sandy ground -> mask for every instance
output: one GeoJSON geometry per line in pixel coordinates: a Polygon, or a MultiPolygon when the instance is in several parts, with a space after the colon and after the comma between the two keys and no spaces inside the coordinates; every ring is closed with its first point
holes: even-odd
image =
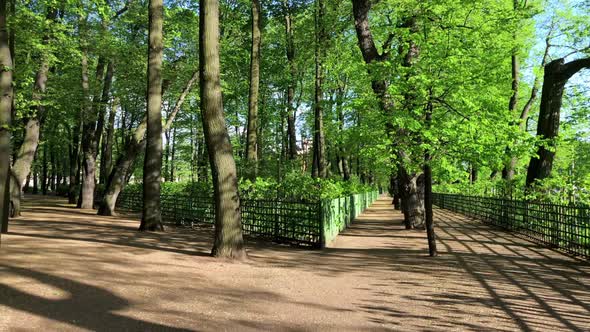
{"type": "Polygon", "coordinates": [[[2,236],[0,255],[0,330],[23,331],[35,330],[52,331],[87,330],[114,331],[224,331],[274,330],[283,331],[479,331],[487,330],[508,331],[590,331],[590,263],[574,259],[446,211],[436,211],[439,258],[428,258],[424,232],[403,230],[400,214],[392,210],[388,199],[381,199],[361,216],[353,226],[338,238],[332,247],[323,251],[313,251],[249,242],[250,262],[236,263],[215,260],[207,256],[211,245],[211,230],[170,230],[161,234],[146,234],[134,232],[139,223],[134,219],[96,217],[93,211],[75,210],[59,199],[37,197],[35,201],[30,200],[23,217],[12,221],[10,233],[2,236]]]}

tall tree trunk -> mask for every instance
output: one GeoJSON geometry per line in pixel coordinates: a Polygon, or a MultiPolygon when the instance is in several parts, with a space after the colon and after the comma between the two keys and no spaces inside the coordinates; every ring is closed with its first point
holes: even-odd
{"type": "MultiPolygon", "coordinates": [[[[388,118],[392,118],[393,110],[393,102],[388,93],[388,83],[385,79],[375,77],[371,66],[386,61],[389,57],[389,50],[393,34],[383,45],[383,50],[380,54],[374,41],[369,22],[369,13],[371,6],[371,0],[352,0],[356,34],[364,61],[368,65],[368,72],[372,79],[372,89],[378,99],[381,110],[388,118]]],[[[420,184],[424,177],[417,174],[409,174],[403,163],[407,162],[409,157],[406,152],[394,146],[392,149],[402,162],[396,165],[400,172],[400,192],[402,200],[402,210],[405,216],[406,227],[420,227],[424,220],[423,188],[420,184]]],[[[417,58],[419,53],[417,45],[411,39],[407,41],[408,47],[400,47],[401,52],[405,52],[402,65],[409,68],[417,58]]],[[[394,135],[403,136],[408,135],[402,130],[395,131],[392,122],[386,122],[386,132],[393,143],[394,135]]],[[[416,33],[418,28],[415,17],[410,17],[404,21],[403,27],[409,28],[411,33],[416,33]]],[[[406,107],[413,107],[413,95],[409,92],[404,98],[406,107]]]]}
{"type": "Polygon", "coordinates": [[[160,198],[161,190],[162,144],[162,118],[161,114],[162,92],[162,78],[161,74],[163,53],[163,0],[149,0],[149,7],[148,59],[147,110],[146,150],[144,162],[143,183],[143,214],[139,231],[163,231],[161,216],[161,202],[160,198]]]}
{"type": "MultiPolygon", "coordinates": [[[[425,216],[425,226],[427,234],[429,253],[431,257],[437,256],[436,236],[434,228],[433,211],[432,179],[431,156],[429,150],[426,150],[424,157],[424,163],[423,167],[424,175],[424,194],[425,216]]],[[[429,100],[426,111],[425,121],[426,129],[429,130],[431,126],[433,107],[432,101],[431,101],[433,92],[430,88],[429,95],[429,100]]]]}
{"type": "Polygon", "coordinates": [[[164,151],[164,181],[166,182],[170,181],[169,177],[170,171],[170,130],[166,130],[165,132],[164,130],[164,135],[166,142],[166,143],[164,151]]]}
{"type": "Polygon", "coordinates": [[[42,191],[42,195],[47,195],[48,179],[48,172],[47,151],[47,145],[43,146],[42,167],[42,185],[41,189],[42,191]]]}
{"type": "Polygon", "coordinates": [[[314,137],[313,141],[314,147],[314,160],[312,168],[312,176],[323,179],[327,177],[327,168],[325,142],[323,119],[323,90],[324,70],[323,66],[324,52],[327,42],[327,38],[324,25],[325,7],[323,0],[316,0],[317,12],[315,16],[315,28],[316,32],[315,43],[315,87],[314,110],[314,137]]]}
{"type": "MultiPolygon", "coordinates": [[[[512,93],[509,102],[509,110],[512,116],[515,117],[519,96],[520,69],[519,66],[518,50],[515,48],[511,57],[511,64],[512,86],[512,93]]],[[[504,180],[510,181],[514,178],[515,172],[515,165],[512,164],[513,157],[510,157],[502,172],[502,176],[504,180]]],[[[516,13],[519,7],[519,0],[513,0],[513,9],[516,13]]],[[[511,156],[510,147],[506,147],[506,155],[511,156]]],[[[514,32],[514,39],[516,40],[517,36],[517,32],[514,32]]]]}
{"type": "Polygon", "coordinates": [[[95,137],[96,150],[98,154],[98,148],[100,145],[104,130],[105,119],[110,97],[110,92],[112,84],[114,73],[114,64],[112,60],[108,62],[106,71],[103,81],[102,89],[102,93],[98,105],[95,101],[95,105],[98,109],[98,118],[96,126],[95,137]]]}
{"type": "Polygon", "coordinates": [[[337,89],[336,104],[336,108],[338,119],[339,136],[338,149],[338,158],[342,172],[342,176],[345,181],[350,181],[350,169],[348,159],[346,155],[343,133],[344,133],[344,128],[345,120],[344,116],[343,103],[345,96],[346,86],[342,86],[337,89]]]}
{"type": "Polygon", "coordinates": [[[172,134],[171,155],[170,166],[169,181],[171,182],[175,182],[175,165],[176,143],[177,131],[177,127],[172,128],[172,134]]]}
{"type": "MultiPolygon", "coordinates": [[[[96,130],[97,114],[90,95],[90,87],[88,71],[88,61],[86,41],[84,36],[81,36],[82,50],[82,82],[83,98],[82,115],[83,113],[82,154],[83,159],[82,166],[82,179],[81,192],[78,207],[84,209],[92,209],[94,204],[94,197],[96,178],[96,155],[97,155],[95,138],[96,130]]],[[[104,62],[99,60],[96,71],[96,76],[97,86],[100,86],[104,70],[104,62]]],[[[96,97],[94,101],[99,100],[96,97]]]]}
{"type": "Polygon", "coordinates": [[[10,192],[9,188],[10,184],[10,174],[11,136],[10,129],[12,118],[13,94],[13,65],[11,51],[9,44],[9,34],[7,28],[7,2],[3,0],[0,4],[0,68],[3,68],[0,72],[0,208],[0,233],[6,233],[8,230],[8,221],[10,206],[10,192]]]}
{"type": "Polygon", "coordinates": [[[199,50],[201,105],[205,136],[213,177],[213,182],[215,201],[215,234],[212,255],[218,257],[235,258],[240,259],[246,257],[243,240],[241,224],[240,205],[238,190],[236,165],[233,157],[232,148],[225,122],[220,82],[219,35],[219,0],[200,0],[200,46],[199,50]]]}
{"type": "Polygon", "coordinates": [[[39,189],[38,186],[38,173],[35,169],[33,172],[33,188],[32,193],[34,194],[38,194],[39,189]]]}
{"type": "Polygon", "coordinates": [[[529,165],[526,182],[526,186],[529,187],[533,185],[535,181],[544,179],[550,176],[553,164],[555,153],[555,139],[558,135],[563,94],[565,85],[571,77],[584,68],[590,68],[590,58],[585,58],[576,60],[566,63],[563,58],[549,62],[545,67],[544,78],[541,100],[537,131],[537,136],[543,140],[547,140],[547,144],[540,145],[537,151],[537,156],[532,158],[529,165]]]}
{"type": "Polygon", "coordinates": [[[283,0],[283,7],[285,14],[286,46],[286,53],[289,66],[289,81],[287,91],[287,105],[288,111],[287,120],[288,156],[290,160],[296,159],[297,155],[296,121],[296,113],[297,111],[294,105],[295,90],[297,77],[297,69],[295,61],[295,54],[294,39],[292,17],[290,0],[283,0]]]}
{"type": "Polygon", "coordinates": [[[55,148],[52,144],[50,150],[50,161],[51,171],[50,176],[49,187],[52,192],[56,192],[56,183],[57,169],[57,165],[55,157],[55,148]]]}
{"type": "Polygon", "coordinates": [[[258,146],[257,142],[258,130],[258,105],[260,78],[260,60],[261,38],[261,8],[259,0],[252,0],[251,10],[252,16],[252,36],[251,53],[250,76],[249,104],[248,117],[247,137],[246,142],[246,158],[248,162],[248,170],[247,175],[250,179],[255,180],[257,176],[258,166],[258,146]]]}
{"type": "Polygon", "coordinates": [[[112,159],[114,139],[115,121],[118,104],[115,100],[112,105],[110,110],[106,136],[105,140],[103,142],[101,155],[102,157],[101,161],[100,176],[99,176],[101,184],[105,184],[107,180],[108,174],[110,174],[112,167],[113,160],[112,159]]]}
{"type": "Polygon", "coordinates": [[[80,169],[79,165],[80,141],[81,118],[81,113],[79,113],[77,121],[72,132],[72,141],[70,147],[70,168],[69,177],[70,179],[68,195],[68,200],[69,204],[75,204],[77,201],[77,197],[79,181],[79,175],[80,169]]]}

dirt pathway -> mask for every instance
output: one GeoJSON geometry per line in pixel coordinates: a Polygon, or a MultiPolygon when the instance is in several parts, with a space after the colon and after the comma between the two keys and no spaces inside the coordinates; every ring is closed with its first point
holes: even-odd
{"type": "Polygon", "coordinates": [[[560,254],[445,211],[435,211],[441,256],[435,259],[427,257],[425,233],[403,230],[401,216],[391,209],[388,199],[379,200],[327,249],[320,252],[249,242],[249,263],[221,262],[208,257],[211,235],[210,230],[186,231],[170,230],[163,234],[141,234],[136,232],[137,220],[96,217],[93,211],[79,211],[54,198],[37,199],[28,205],[23,217],[12,221],[10,234],[3,235],[0,253],[0,330],[19,330],[181,331],[192,330],[367,331],[527,330],[590,330],[590,264],[560,254]]]}

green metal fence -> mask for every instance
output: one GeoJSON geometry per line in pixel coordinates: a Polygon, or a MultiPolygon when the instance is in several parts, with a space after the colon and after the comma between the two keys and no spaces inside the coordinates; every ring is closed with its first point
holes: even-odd
{"type": "Polygon", "coordinates": [[[329,200],[322,201],[323,229],[324,239],[323,244],[324,246],[330,243],[336,238],[338,234],[349,226],[355,218],[368,208],[379,196],[379,192],[375,191],[329,200]]]}
{"type": "MultiPolygon", "coordinates": [[[[256,236],[280,243],[284,243],[315,248],[322,248],[331,241],[357,216],[379,197],[377,192],[372,192],[331,200],[310,202],[279,200],[241,199],[241,206],[242,227],[245,234],[256,236]]],[[[215,216],[215,204],[211,197],[194,196],[188,195],[162,195],[161,199],[162,217],[165,223],[183,227],[191,227],[202,224],[214,224],[215,216]]],[[[122,192],[117,201],[117,209],[130,212],[141,212],[143,203],[141,194],[122,192]]]]}
{"type": "Polygon", "coordinates": [[[439,207],[463,214],[524,235],[533,240],[549,246],[563,250],[571,254],[578,255],[590,259],[590,207],[569,206],[504,198],[481,197],[452,194],[433,194],[433,204],[439,207]]]}

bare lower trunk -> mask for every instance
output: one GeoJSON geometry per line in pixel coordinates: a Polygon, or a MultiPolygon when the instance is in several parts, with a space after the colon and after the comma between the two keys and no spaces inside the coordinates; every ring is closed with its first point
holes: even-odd
{"type": "Polygon", "coordinates": [[[107,182],[107,178],[110,173],[112,169],[112,165],[113,161],[112,159],[114,139],[114,127],[117,107],[118,105],[116,102],[112,104],[109,116],[106,138],[103,141],[101,157],[100,177],[100,181],[103,185],[107,182]]]}
{"type": "Polygon", "coordinates": [[[145,123],[142,123],[138,128],[135,135],[141,134],[141,139],[138,140],[134,138],[129,142],[123,154],[118,159],[115,166],[111,172],[106,184],[104,196],[98,211],[98,215],[111,216],[116,215],[115,211],[117,199],[119,195],[126,183],[128,173],[136,157],[145,147],[145,140],[143,140],[143,135],[145,132],[145,123]]]}
{"type": "Polygon", "coordinates": [[[219,42],[219,0],[200,0],[200,57],[201,109],[203,116],[204,130],[213,176],[215,203],[215,234],[212,255],[217,257],[234,258],[241,259],[246,257],[243,240],[241,224],[240,205],[237,182],[237,171],[223,113],[223,106],[220,82],[219,42]]]}
{"type": "Polygon", "coordinates": [[[406,229],[419,228],[423,228],[425,219],[424,202],[424,174],[407,174],[405,170],[404,170],[400,179],[400,190],[402,205],[402,211],[404,214],[404,220],[406,229]]]}
{"type": "Polygon", "coordinates": [[[161,75],[163,52],[163,0],[149,0],[149,29],[148,38],[149,42],[148,53],[147,115],[146,146],[143,177],[143,213],[139,231],[163,231],[161,212],[161,179],[162,157],[162,118],[161,113],[162,91],[162,79],[161,75]]]}
{"type": "Polygon", "coordinates": [[[248,167],[247,176],[254,181],[257,177],[258,163],[258,102],[260,78],[260,57],[261,35],[261,23],[260,16],[261,8],[259,0],[252,0],[251,12],[252,14],[252,35],[251,54],[250,77],[249,105],[246,147],[246,158],[248,162],[248,167]]]}
{"type": "Polygon", "coordinates": [[[287,103],[288,113],[287,120],[288,156],[290,160],[294,160],[297,156],[296,122],[295,124],[296,114],[296,110],[294,106],[294,100],[297,72],[297,68],[295,62],[295,53],[293,29],[292,17],[290,0],[283,0],[283,9],[285,13],[286,49],[287,58],[289,66],[289,81],[287,91],[287,103]]]}
{"type": "Polygon", "coordinates": [[[315,87],[314,110],[314,137],[313,141],[314,147],[314,160],[312,168],[312,176],[323,179],[327,177],[327,167],[324,128],[323,115],[323,93],[324,67],[323,63],[324,55],[324,49],[327,39],[323,22],[325,10],[325,6],[323,0],[316,0],[317,12],[315,16],[316,23],[315,26],[316,31],[315,54],[315,87]]]}

